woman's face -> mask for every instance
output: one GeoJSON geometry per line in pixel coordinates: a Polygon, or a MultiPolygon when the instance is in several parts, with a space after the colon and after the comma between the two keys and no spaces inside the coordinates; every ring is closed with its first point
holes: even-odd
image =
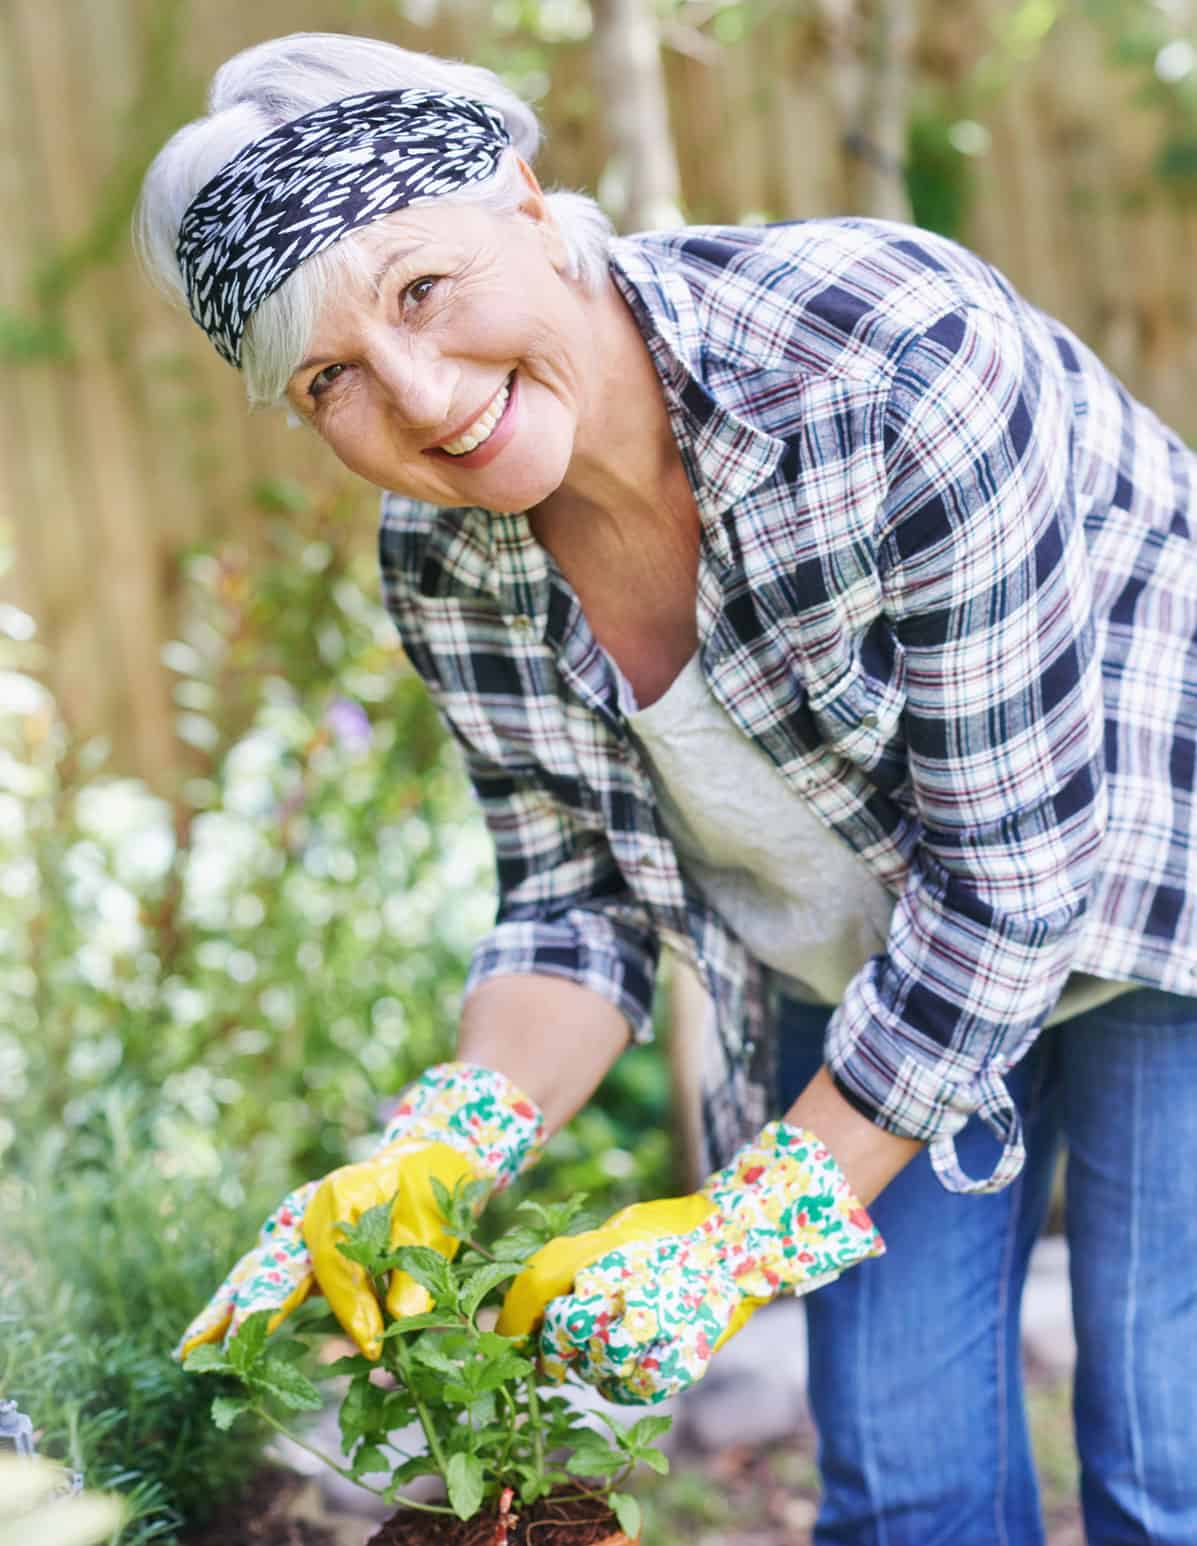
{"type": "Polygon", "coordinates": [[[529,509],[557,489],[566,475],[585,403],[593,349],[579,292],[564,276],[564,247],[535,187],[524,209],[504,216],[468,206],[430,204],[405,210],[368,228],[364,241],[368,276],[354,277],[327,302],[286,395],[346,466],[376,485],[442,506],[478,505],[501,513],[529,509]]]}

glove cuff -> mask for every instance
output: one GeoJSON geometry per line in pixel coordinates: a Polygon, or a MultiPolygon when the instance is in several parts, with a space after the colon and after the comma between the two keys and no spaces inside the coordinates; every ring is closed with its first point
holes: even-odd
{"type": "Polygon", "coordinates": [[[715,1203],[722,1217],[721,1232],[745,1236],[745,1249],[774,1292],[803,1291],[836,1278],[843,1269],[884,1252],[884,1241],[827,1146],[810,1130],[775,1121],[767,1126],[756,1140],[742,1148],[729,1165],[708,1179],[701,1192],[715,1203]]]}
{"type": "Polygon", "coordinates": [[[545,1141],[544,1117],[538,1106],[501,1073],[472,1063],[453,1061],[433,1066],[404,1091],[387,1124],[382,1145],[387,1148],[398,1141],[435,1141],[455,1148],[471,1162],[480,1177],[492,1178],[495,1191],[503,1189],[539,1157],[545,1141]]]}

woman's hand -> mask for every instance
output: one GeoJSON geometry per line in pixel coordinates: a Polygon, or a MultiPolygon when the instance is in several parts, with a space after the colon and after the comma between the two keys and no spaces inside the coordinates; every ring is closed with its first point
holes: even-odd
{"type": "Polygon", "coordinates": [[[847,1267],[884,1251],[884,1243],[826,1146],[811,1131],[775,1122],[691,1197],[632,1206],[595,1231],[552,1241],[531,1259],[509,1290],[497,1330],[509,1336],[528,1335],[540,1326],[540,1363],[546,1375],[559,1381],[571,1370],[615,1402],[660,1402],[704,1375],[712,1354],[744,1325],[759,1306],[781,1293],[803,1293],[835,1279],[847,1267]]]}
{"type": "MultiPolygon", "coordinates": [[[[294,1189],[267,1220],[254,1247],[238,1261],[209,1302],[184,1332],[175,1354],[182,1359],[196,1346],[232,1336],[251,1312],[272,1309],[271,1331],[316,1288],[324,1293],[334,1314],[360,1350],[372,1359],[380,1356],[382,1316],[363,1269],[337,1250],[342,1222],[356,1222],[366,1210],[392,1200],[392,1245],[426,1245],[452,1258],[459,1242],[447,1235],[433,1189],[434,1179],[451,1190],[459,1180],[485,1179],[494,1191],[502,1188],[537,1157],[545,1133],[541,1111],[501,1074],[473,1063],[453,1062],[430,1068],[401,1098],[374,1156],[294,1189]]],[[[387,1296],[387,1309],[394,1315],[414,1314],[427,1308],[427,1292],[404,1274],[392,1273],[387,1296]]]]}

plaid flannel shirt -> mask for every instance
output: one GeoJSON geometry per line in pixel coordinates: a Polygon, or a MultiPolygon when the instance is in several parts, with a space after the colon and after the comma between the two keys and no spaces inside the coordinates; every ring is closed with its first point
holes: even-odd
{"type": "MultiPolygon", "coordinates": [[[[1197,460],[1071,333],[1024,301],[996,271],[949,240],[890,223],[838,218],[759,228],[699,227],[616,240],[610,270],[650,349],[702,520],[697,609],[701,666],[712,694],[821,822],[857,853],[897,899],[886,948],[856,974],[830,1021],[824,1055],[841,1092],[885,1130],[929,1141],[938,1176],[950,1190],[996,1190],[1022,1166],[1022,1134],[1002,1077],[1034,1041],[1072,969],[1189,994],[1197,988],[1195,749],[1197,742],[1197,557],[1190,527],[1197,460]],[[977,1112],[1004,1143],[991,1177],[968,1178],[957,1164],[952,1136],[977,1112]]],[[[627,685],[591,633],[576,597],[521,515],[441,508],[386,495],[380,545],[385,596],[407,651],[460,744],[497,848],[498,919],[474,954],[469,986],[497,974],[540,972],[575,979],[620,1007],[638,1037],[647,1035],[657,950],[662,941],[692,957],[714,1001],[716,1034],[704,1053],[703,1100],[710,1163],[721,1163],[773,1113],[770,978],[682,873],[624,718],[627,685]]]]}

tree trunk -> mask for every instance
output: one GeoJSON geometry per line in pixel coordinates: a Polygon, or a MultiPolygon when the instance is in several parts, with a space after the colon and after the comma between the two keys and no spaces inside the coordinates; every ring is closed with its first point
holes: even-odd
{"type": "Polygon", "coordinates": [[[904,180],[912,53],[917,34],[918,0],[815,0],[825,28],[830,80],[840,115],[847,187],[844,207],[851,213],[909,222],[912,216],[904,180]]]}
{"type": "Polygon", "coordinates": [[[649,0],[593,0],[593,61],[605,125],[611,146],[611,160],[603,180],[603,192],[618,227],[626,232],[681,224],[679,172],[669,125],[658,25],[649,0]]]}

